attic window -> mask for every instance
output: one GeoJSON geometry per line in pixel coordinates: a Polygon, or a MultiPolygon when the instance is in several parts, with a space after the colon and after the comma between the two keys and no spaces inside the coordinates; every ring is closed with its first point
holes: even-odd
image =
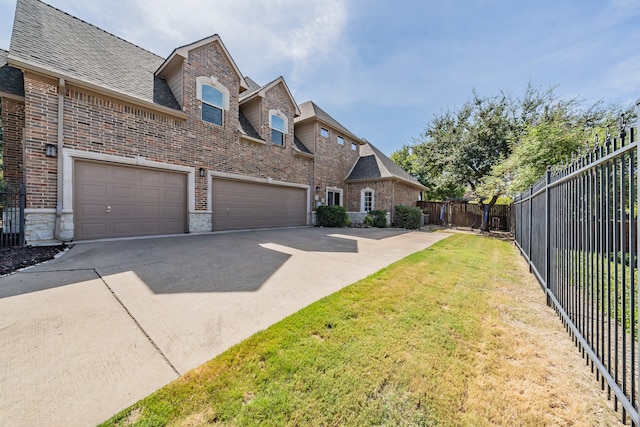
{"type": "Polygon", "coordinates": [[[223,85],[219,83],[215,77],[197,77],[197,97],[201,102],[201,119],[206,122],[212,123],[221,126],[223,125],[223,110],[229,110],[229,91],[223,85]]]}
{"type": "Polygon", "coordinates": [[[286,116],[279,110],[269,110],[269,125],[271,129],[272,143],[277,145],[284,146],[285,139],[284,135],[288,133],[288,121],[286,116]]]}
{"type": "Polygon", "coordinates": [[[326,138],[330,137],[329,136],[329,131],[327,129],[323,128],[321,128],[320,131],[320,136],[326,138]]]}
{"type": "Polygon", "coordinates": [[[357,151],[357,145],[356,143],[352,143],[351,146],[352,151],[357,151]]]}
{"type": "Polygon", "coordinates": [[[337,139],[338,144],[340,145],[344,145],[344,138],[342,136],[338,136],[337,139]]]}

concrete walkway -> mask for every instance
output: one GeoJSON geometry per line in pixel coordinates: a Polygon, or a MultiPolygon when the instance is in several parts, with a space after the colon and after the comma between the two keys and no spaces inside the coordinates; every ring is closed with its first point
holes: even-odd
{"type": "Polygon", "coordinates": [[[196,235],[78,244],[60,258],[0,279],[0,424],[12,426],[80,426],[95,425],[237,343],[315,301],[443,238],[447,234],[385,229],[344,229],[300,228],[281,230],[266,230],[219,234],[196,235]]]}

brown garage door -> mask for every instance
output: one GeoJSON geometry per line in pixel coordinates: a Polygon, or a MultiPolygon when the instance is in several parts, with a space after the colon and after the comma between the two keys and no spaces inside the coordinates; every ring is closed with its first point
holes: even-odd
{"type": "Polygon", "coordinates": [[[90,239],[182,233],[186,231],[187,217],[187,180],[184,174],[103,163],[80,161],[76,161],[74,165],[74,239],[90,239]]]}
{"type": "Polygon", "coordinates": [[[306,189],[301,188],[222,179],[213,179],[212,191],[213,227],[215,231],[225,230],[295,226],[306,225],[307,220],[306,205],[306,189]]]}

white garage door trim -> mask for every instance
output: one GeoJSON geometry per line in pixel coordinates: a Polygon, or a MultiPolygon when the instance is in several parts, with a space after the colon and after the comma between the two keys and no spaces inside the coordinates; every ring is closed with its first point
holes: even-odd
{"type": "Polygon", "coordinates": [[[130,158],[91,152],[87,152],[65,148],[62,153],[63,159],[63,190],[62,213],[73,213],[73,184],[74,180],[73,171],[73,159],[102,161],[124,165],[131,165],[184,173],[187,173],[187,207],[190,213],[195,212],[195,168],[146,160],[142,155],[135,158],[130,158]]]}
{"type": "Polygon", "coordinates": [[[211,190],[213,185],[213,179],[216,178],[230,179],[234,180],[264,184],[268,184],[305,189],[306,191],[306,201],[307,223],[308,225],[308,214],[310,211],[310,187],[309,185],[280,181],[269,178],[265,179],[228,173],[213,171],[209,171],[207,181],[207,210],[211,212],[212,210],[212,194],[211,190]]]}

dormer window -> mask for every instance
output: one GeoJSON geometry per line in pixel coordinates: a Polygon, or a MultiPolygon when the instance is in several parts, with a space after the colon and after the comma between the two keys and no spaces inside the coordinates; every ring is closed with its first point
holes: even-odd
{"type": "Polygon", "coordinates": [[[279,110],[269,110],[269,125],[271,129],[271,135],[272,143],[276,145],[284,146],[285,136],[288,132],[288,121],[286,116],[279,110]]]}
{"type": "Polygon", "coordinates": [[[201,102],[201,119],[206,122],[221,126],[223,125],[223,110],[229,110],[229,91],[223,85],[219,83],[215,77],[197,77],[197,97],[201,102]]]}

